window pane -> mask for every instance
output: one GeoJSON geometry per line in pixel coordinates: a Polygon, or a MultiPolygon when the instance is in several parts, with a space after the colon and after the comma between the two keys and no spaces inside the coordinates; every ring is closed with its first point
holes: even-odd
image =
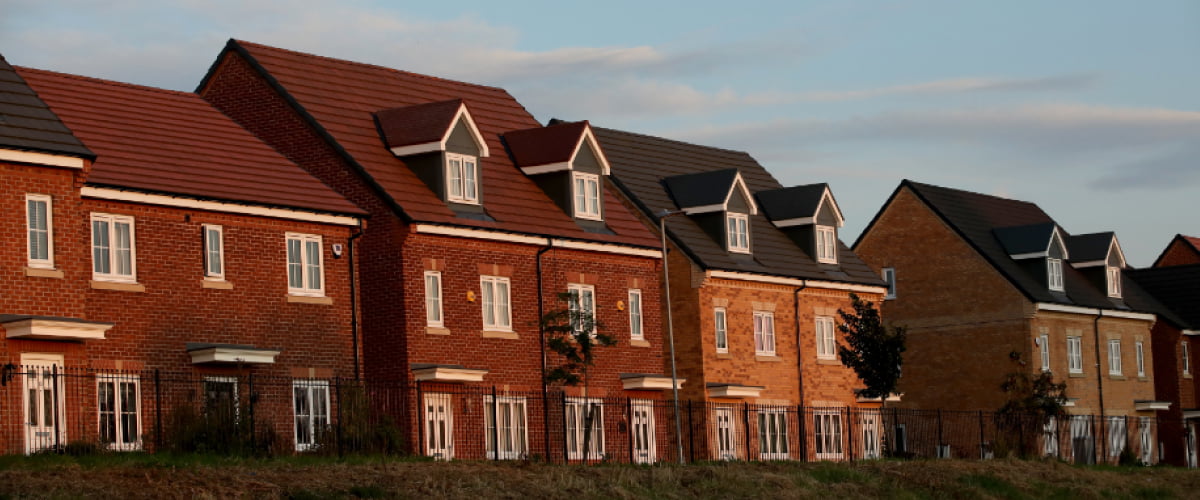
{"type": "Polygon", "coordinates": [[[322,285],[321,266],[321,250],[319,241],[306,241],[306,266],[308,271],[307,276],[308,282],[306,288],[310,290],[320,290],[322,285]]]}
{"type": "Polygon", "coordinates": [[[221,248],[222,244],[220,231],[214,228],[207,228],[205,232],[207,253],[206,261],[207,267],[206,269],[209,275],[218,275],[222,274],[222,269],[221,248]]]}
{"type": "Polygon", "coordinates": [[[494,301],[494,281],[483,281],[481,285],[482,299],[482,306],[484,317],[484,326],[495,326],[496,324],[494,301]]]}
{"type": "Polygon", "coordinates": [[[34,260],[49,260],[49,237],[47,213],[47,202],[40,200],[28,200],[28,219],[30,254],[30,258],[34,260]]]}
{"type": "Polygon", "coordinates": [[[636,337],[642,337],[642,323],[641,300],[641,296],[640,292],[630,293],[630,310],[631,336],[636,337]]]}
{"type": "Polygon", "coordinates": [[[463,194],[462,189],[462,162],[458,159],[449,159],[449,193],[450,197],[456,199],[461,198],[463,194]]]}
{"type": "Polygon", "coordinates": [[[301,241],[297,239],[287,239],[287,246],[288,272],[289,287],[296,289],[303,288],[303,275],[301,249],[301,241]]]}
{"type": "Polygon", "coordinates": [[[587,212],[586,207],[585,180],[580,177],[576,177],[574,182],[575,184],[575,210],[577,214],[583,214],[587,212]]]}
{"type": "Polygon", "coordinates": [[[440,275],[434,274],[428,274],[425,276],[426,284],[425,292],[426,296],[426,303],[427,321],[436,323],[442,320],[441,315],[440,296],[441,292],[440,287],[440,275]]]}
{"type": "Polygon", "coordinates": [[[588,182],[588,210],[590,214],[597,215],[600,213],[599,202],[599,184],[597,180],[589,179],[588,182]]]}
{"type": "Polygon", "coordinates": [[[120,222],[114,222],[116,267],[115,274],[123,276],[132,276],[132,229],[130,223],[120,222]]]}
{"type": "Polygon", "coordinates": [[[477,200],[477,182],[476,184],[477,175],[476,162],[471,160],[464,160],[463,177],[464,186],[463,191],[464,198],[472,201],[477,200]]]}
{"type": "Polygon", "coordinates": [[[93,266],[94,272],[101,274],[111,274],[110,261],[109,225],[104,221],[92,221],[93,235],[93,266]]]}
{"type": "Polygon", "coordinates": [[[497,298],[497,320],[501,326],[507,327],[511,326],[510,323],[509,282],[503,281],[496,284],[497,298]]]}

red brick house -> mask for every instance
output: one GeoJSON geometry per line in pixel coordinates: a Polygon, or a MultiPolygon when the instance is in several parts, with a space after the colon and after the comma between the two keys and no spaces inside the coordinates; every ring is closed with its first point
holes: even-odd
{"type": "Polygon", "coordinates": [[[1048,371],[1067,384],[1069,430],[1054,423],[1045,429],[1044,453],[1088,461],[1094,452],[1112,462],[1127,449],[1146,462],[1156,461],[1154,429],[1150,418],[1171,403],[1156,400],[1154,386],[1156,355],[1152,355],[1151,329],[1162,306],[1129,278],[1120,244],[1113,233],[1070,235],[1036,204],[904,180],[896,189],[854,245],[854,251],[891,281],[892,297],[884,302],[883,315],[890,323],[907,326],[909,334],[901,388],[905,396],[901,406],[916,409],[997,410],[1008,400],[999,387],[1007,374],[1020,370],[1048,371]]]}
{"type": "Polygon", "coordinates": [[[688,381],[682,389],[688,399],[707,402],[709,411],[691,416],[707,421],[707,444],[699,444],[695,459],[838,459],[878,455],[879,426],[876,412],[853,416],[869,420],[854,424],[864,435],[849,437],[851,408],[877,408],[880,402],[862,400],[855,392],[863,386],[851,369],[842,365],[837,356],[839,309],[850,310],[850,292],[877,303],[885,293],[884,282],[837,238],[844,219],[829,187],[823,183],[785,188],[748,154],[608,129],[595,130],[612,166],[614,181],[647,224],[657,230],[662,217],[666,217],[671,305],[680,377],[688,381]],[[811,414],[796,414],[799,405],[818,408],[811,414]],[[741,415],[746,403],[755,404],[754,415],[741,415]]]}
{"type": "Polygon", "coordinates": [[[196,95],[26,68],[14,69],[0,59],[0,116],[1,223],[15,236],[0,257],[0,328],[0,355],[8,373],[28,373],[0,391],[0,445],[8,452],[31,452],[76,441],[90,441],[123,450],[151,447],[145,440],[160,430],[166,408],[221,399],[245,412],[257,411],[259,425],[271,425],[287,446],[303,449],[314,444],[314,422],[329,418],[328,378],[354,376],[357,358],[351,325],[352,305],[348,243],[364,212],[245,131],[196,95]],[[258,401],[250,403],[246,377],[259,377],[258,401]]]}
{"type": "Polygon", "coordinates": [[[1177,234],[1159,256],[1152,266],[1156,268],[1190,264],[1200,264],[1200,238],[1177,234]]]}
{"type": "Polygon", "coordinates": [[[659,435],[666,426],[618,415],[600,416],[605,425],[593,431],[588,457],[582,456],[581,410],[607,396],[632,397],[639,409],[671,386],[663,373],[658,241],[624,205],[607,179],[610,167],[587,122],[543,127],[505,90],[231,40],[197,89],[205,99],[369,213],[372,219],[362,238],[362,303],[365,374],[373,380],[395,380],[416,391],[407,404],[421,411],[401,410],[400,422],[420,453],[441,458],[519,457],[531,454],[565,454],[570,460],[598,458],[612,453],[636,453],[644,462],[658,459],[666,438],[645,443],[627,438],[631,424],[638,435],[659,435]],[[551,416],[542,375],[562,362],[546,350],[540,316],[567,307],[557,296],[574,292],[573,307],[591,311],[617,346],[599,350],[587,390],[567,387],[561,415],[551,416]],[[546,418],[563,418],[566,443],[552,438],[546,418]],[[496,436],[492,421],[515,421],[496,436]]]}

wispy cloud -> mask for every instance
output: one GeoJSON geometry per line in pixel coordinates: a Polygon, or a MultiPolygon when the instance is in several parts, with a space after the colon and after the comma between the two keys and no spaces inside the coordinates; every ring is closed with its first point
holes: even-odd
{"type": "Polygon", "coordinates": [[[1117,164],[1110,168],[1111,172],[1088,184],[1092,188],[1109,192],[1145,190],[1166,190],[1193,189],[1200,185],[1200,147],[1193,145],[1135,161],[1117,164]]]}
{"type": "Polygon", "coordinates": [[[901,95],[932,95],[987,91],[1007,91],[1012,92],[1027,91],[1074,90],[1091,85],[1098,79],[1098,75],[1086,74],[1078,74],[1024,79],[1002,78],[982,78],[976,77],[949,79],[869,89],[842,91],[821,91],[801,93],[796,96],[797,100],[808,101],[835,101],[858,100],[901,95]]]}

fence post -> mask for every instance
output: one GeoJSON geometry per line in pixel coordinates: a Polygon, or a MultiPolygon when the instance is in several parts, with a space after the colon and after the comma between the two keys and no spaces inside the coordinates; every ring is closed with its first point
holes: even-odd
{"type": "Polygon", "coordinates": [[[425,423],[425,408],[423,398],[422,382],[418,380],[416,383],[416,407],[417,411],[415,416],[418,422],[418,443],[417,456],[425,456],[426,452],[426,435],[424,427],[425,423]]]}
{"type": "Polygon", "coordinates": [[[806,424],[806,416],[804,410],[804,406],[802,404],[797,405],[798,417],[798,424],[799,444],[801,461],[808,462],[806,424]]]}
{"type": "Polygon", "coordinates": [[[569,454],[567,432],[568,432],[567,419],[567,404],[565,391],[560,391],[560,398],[562,413],[562,420],[563,450],[564,464],[569,464],[569,454]]]}
{"type": "MultiPolygon", "coordinates": [[[[689,399],[687,403],[688,413],[688,434],[689,448],[690,462],[695,464],[695,446],[694,435],[693,410],[693,401],[689,399]]],[[[682,435],[677,438],[682,440],[682,435]]]]}
{"type": "Polygon", "coordinates": [[[751,436],[750,429],[749,406],[749,402],[744,402],[744,437],[746,461],[751,461],[751,436]]]}
{"type": "Polygon", "coordinates": [[[248,391],[249,395],[248,399],[249,405],[249,427],[251,446],[251,450],[256,450],[255,413],[256,398],[254,392],[254,374],[250,373],[248,377],[248,391]]]}
{"type": "Polygon", "coordinates": [[[336,414],[337,422],[335,427],[337,444],[337,453],[339,457],[343,457],[343,433],[342,400],[342,394],[340,388],[340,376],[336,376],[334,383],[334,389],[336,400],[336,414]]]}
{"type": "Polygon", "coordinates": [[[63,453],[64,451],[61,444],[60,413],[63,409],[59,405],[60,392],[59,391],[59,376],[57,364],[51,364],[51,376],[53,400],[53,408],[54,414],[53,418],[54,426],[54,440],[56,453],[63,453]]]}
{"type": "Polygon", "coordinates": [[[632,409],[632,398],[625,397],[626,405],[627,431],[629,448],[629,463],[635,463],[636,459],[635,456],[636,452],[634,448],[635,436],[634,421],[632,409]]]}
{"type": "MultiPolygon", "coordinates": [[[[492,386],[492,406],[493,428],[492,436],[493,452],[493,456],[494,460],[500,460],[500,451],[498,445],[499,424],[498,413],[499,402],[497,390],[495,385],[492,386]]],[[[485,435],[486,433],[486,424],[485,426],[485,435]]]]}
{"type": "MultiPolygon", "coordinates": [[[[1101,416],[1101,428],[1097,430],[1095,415],[1089,415],[1089,430],[1091,431],[1093,448],[1092,464],[1098,464],[1102,455],[1097,442],[1099,434],[1103,432],[1103,416],[1101,416]]],[[[1103,441],[1100,442],[1102,445],[1103,441]]]]}
{"type": "Polygon", "coordinates": [[[162,450],[163,446],[162,409],[162,405],[160,371],[156,368],[154,372],[155,410],[156,426],[156,442],[155,451],[156,453],[162,450]]]}
{"type": "MultiPolygon", "coordinates": [[[[938,433],[938,448],[940,452],[941,447],[945,445],[944,441],[943,426],[943,418],[942,409],[939,408],[937,411],[938,433]]],[[[950,458],[950,457],[948,452],[946,458],[950,458]]]]}
{"type": "Polygon", "coordinates": [[[981,460],[986,458],[985,454],[984,441],[984,419],[982,410],[978,410],[979,436],[979,454],[981,460]]]}

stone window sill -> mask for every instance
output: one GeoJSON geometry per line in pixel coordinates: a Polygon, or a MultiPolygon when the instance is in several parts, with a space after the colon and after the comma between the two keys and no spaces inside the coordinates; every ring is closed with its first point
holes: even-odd
{"type": "Polygon", "coordinates": [[[1082,373],[1073,373],[1073,372],[1068,374],[1069,379],[1070,378],[1084,378],[1086,374],[1082,373]]]}
{"type": "Polygon", "coordinates": [[[485,330],[480,332],[482,338],[505,339],[510,339],[512,340],[519,339],[519,335],[515,332],[509,331],[499,331],[485,330]]]}
{"type": "Polygon", "coordinates": [[[630,339],[630,345],[634,347],[651,347],[651,343],[643,339],[630,339]]]}
{"type": "Polygon", "coordinates": [[[817,358],[817,365],[841,365],[840,361],[836,359],[831,359],[817,358]]]}
{"type": "Polygon", "coordinates": [[[718,352],[720,353],[716,353],[716,358],[719,359],[733,359],[733,358],[732,354],[725,352],[718,352]]]}
{"type": "Polygon", "coordinates": [[[1118,374],[1109,374],[1109,378],[1112,380],[1116,380],[1120,381],[1122,380],[1126,380],[1126,377],[1122,375],[1118,374]]]}
{"type": "Polygon", "coordinates": [[[99,290],[125,291],[128,292],[145,292],[145,286],[138,283],[132,283],[112,282],[95,280],[91,280],[90,283],[91,288],[99,290]]]}
{"type": "Polygon", "coordinates": [[[233,284],[227,281],[221,280],[204,279],[201,283],[202,288],[211,289],[225,289],[223,290],[233,289],[233,284]]]}
{"type": "Polygon", "coordinates": [[[425,332],[426,334],[433,335],[449,335],[452,333],[448,328],[436,326],[427,326],[425,332]]]}
{"type": "Polygon", "coordinates": [[[330,297],[320,296],[322,297],[312,296],[288,295],[287,298],[287,302],[292,303],[297,303],[321,305],[332,305],[333,299],[330,297]]]}
{"type": "Polygon", "coordinates": [[[766,355],[758,354],[755,356],[755,360],[761,362],[783,362],[782,358],[774,355],[766,355]]]}
{"type": "Polygon", "coordinates": [[[26,276],[30,277],[53,278],[60,279],[64,278],[64,274],[61,270],[50,268],[40,268],[26,267],[24,270],[26,276]]]}

